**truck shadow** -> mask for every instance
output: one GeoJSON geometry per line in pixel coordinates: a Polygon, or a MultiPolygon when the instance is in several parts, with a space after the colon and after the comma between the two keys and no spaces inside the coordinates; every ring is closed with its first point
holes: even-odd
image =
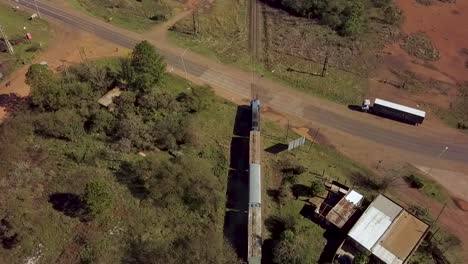
{"type": "Polygon", "coordinates": [[[355,111],[362,112],[362,110],[361,106],[357,105],[348,105],[348,109],[353,110],[351,111],[355,111]]]}
{"type": "Polygon", "coordinates": [[[239,106],[236,115],[230,149],[230,166],[228,174],[226,210],[224,220],[224,235],[233,247],[239,258],[246,260],[247,256],[248,199],[249,177],[248,173],[249,165],[249,136],[251,120],[251,112],[249,106],[239,106]]]}

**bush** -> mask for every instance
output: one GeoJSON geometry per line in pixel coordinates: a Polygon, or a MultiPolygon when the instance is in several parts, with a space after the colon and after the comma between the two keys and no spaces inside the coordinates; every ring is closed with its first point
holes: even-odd
{"type": "Polygon", "coordinates": [[[353,260],[353,264],[365,264],[369,263],[369,255],[362,253],[360,253],[356,255],[353,260]]]}
{"type": "Polygon", "coordinates": [[[163,59],[156,50],[156,48],[147,41],[143,41],[135,46],[130,63],[131,78],[129,88],[143,94],[153,92],[154,88],[163,83],[165,73],[166,65],[163,59]]]}
{"type": "Polygon", "coordinates": [[[83,196],[83,199],[86,205],[87,213],[92,216],[96,216],[102,214],[112,206],[112,195],[110,190],[106,183],[97,180],[87,184],[85,188],[85,192],[83,196]]]}
{"type": "Polygon", "coordinates": [[[38,117],[34,123],[35,132],[40,135],[62,139],[70,141],[75,141],[79,138],[84,134],[83,122],[80,116],[72,110],[60,110],[53,113],[44,113],[38,116],[38,117]]]}
{"type": "Polygon", "coordinates": [[[407,36],[401,47],[409,54],[418,58],[425,60],[433,61],[437,61],[440,57],[439,52],[433,44],[431,40],[425,33],[420,32],[407,36]]]}
{"type": "Polygon", "coordinates": [[[315,18],[319,19],[321,23],[330,27],[343,35],[350,35],[359,34],[365,26],[365,19],[364,4],[362,0],[316,0],[312,1],[308,0],[268,0],[275,5],[278,5],[291,12],[297,15],[310,18],[315,18]]]}
{"type": "Polygon", "coordinates": [[[412,174],[409,176],[408,176],[405,178],[408,183],[409,183],[412,188],[420,189],[424,187],[424,183],[422,179],[412,174]]]}
{"type": "Polygon", "coordinates": [[[314,197],[319,195],[325,192],[325,187],[322,181],[318,180],[314,180],[311,184],[309,191],[310,195],[314,197]]]}

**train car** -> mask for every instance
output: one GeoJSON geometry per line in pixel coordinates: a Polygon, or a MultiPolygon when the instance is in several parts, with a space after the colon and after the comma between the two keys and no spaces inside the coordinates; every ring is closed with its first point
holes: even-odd
{"type": "Polygon", "coordinates": [[[251,101],[252,120],[252,131],[259,131],[260,129],[260,101],[257,99],[251,101]]]}

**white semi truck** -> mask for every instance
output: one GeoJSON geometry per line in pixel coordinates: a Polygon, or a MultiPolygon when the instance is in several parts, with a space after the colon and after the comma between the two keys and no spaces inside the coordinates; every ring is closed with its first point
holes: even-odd
{"type": "Polygon", "coordinates": [[[402,105],[384,100],[376,98],[373,104],[371,104],[371,100],[368,99],[364,100],[361,109],[364,112],[370,112],[376,115],[384,117],[415,125],[419,125],[422,124],[425,118],[426,114],[425,112],[420,110],[402,105]]]}

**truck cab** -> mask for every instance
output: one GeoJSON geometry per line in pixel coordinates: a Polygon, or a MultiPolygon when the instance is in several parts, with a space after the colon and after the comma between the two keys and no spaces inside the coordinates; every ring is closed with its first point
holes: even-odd
{"type": "Polygon", "coordinates": [[[369,99],[365,99],[367,100],[364,100],[362,104],[361,109],[364,112],[368,112],[370,110],[371,102],[369,99]]]}

